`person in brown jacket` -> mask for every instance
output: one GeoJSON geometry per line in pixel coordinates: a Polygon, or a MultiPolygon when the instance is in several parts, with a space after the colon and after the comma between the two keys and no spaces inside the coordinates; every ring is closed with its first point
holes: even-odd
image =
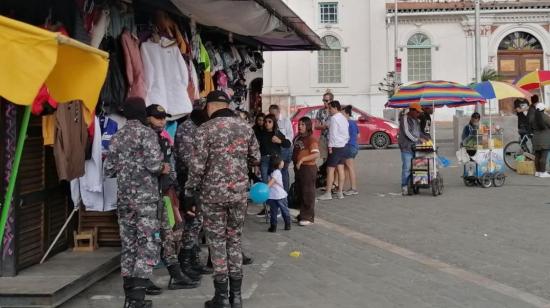
{"type": "Polygon", "coordinates": [[[317,169],[316,160],[320,157],[319,144],[318,140],[313,135],[313,127],[312,120],[308,117],[302,117],[299,121],[298,130],[298,134],[294,140],[293,160],[295,171],[295,184],[296,190],[295,195],[298,196],[298,202],[300,210],[300,214],[297,218],[301,226],[306,226],[311,225],[314,221],[315,191],[315,183],[317,175],[317,169]]]}

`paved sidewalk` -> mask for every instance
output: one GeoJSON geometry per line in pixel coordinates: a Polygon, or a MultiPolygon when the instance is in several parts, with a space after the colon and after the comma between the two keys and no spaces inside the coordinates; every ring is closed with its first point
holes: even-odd
{"type": "MultiPolygon", "coordinates": [[[[461,169],[456,166],[442,170],[447,187],[442,196],[434,198],[425,191],[419,196],[405,198],[399,195],[399,150],[392,149],[383,151],[362,150],[358,158],[360,196],[318,203],[316,225],[305,228],[294,225],[292,230],[271,234],[266,232],[267,226],[263,220],[250,215],[247,219],[244,241],[246,251],[256,259],[254,265],[245,267],[245,280],[243,289],[246,307],[371,307],[375,308],[406,307],[550,307],[550,201],[547,193],[550,181],[530,177],[511,175],[503,188],[465,188],[460,177],[461,169]],[[289,253],[295,250],[301,252],[301,258],[290,257],[289,253]]],[[[120,276],[113,274],[61,307],[122,307],[123,300],[120,276]]],[[[155,307],[203,307],[203,302],[214,294],[210,277],[205,277],[199,290],[165,291],[161,296],[153,297],[155,307]]],[[[157,270],[155,281],[165,287],[168,280],[165,270],[157,270]]],[[[444,151],[447,157],[454,160],[450,150],[444,151]]],[[[254,213],[260,208],[250,208],[249,212],[254,213]]]]}

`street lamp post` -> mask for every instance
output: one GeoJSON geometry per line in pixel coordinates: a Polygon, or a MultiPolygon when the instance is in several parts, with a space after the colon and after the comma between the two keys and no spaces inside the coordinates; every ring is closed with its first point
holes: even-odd
{"type": "MultiPolygon", "coordinates": [[[[477,83],[481,82],[481,43],[480,39],[481,35],[480,24],[480,0],[475,0],[475,74],[477,83]]],[[[481,105],[478,103],[476,106],[476,112],[480,112],[481,105]]]]}
{"type": "Polygon", "coordinates": [[[398,0],[394,0],[394,68],[396,73],[396,77],[395,81],[398,85],[399,84],[401,80],[401,76],[400,72],[397,72],[397,64],[399,55],[398,54],[398,0]]]}
{"type": "MultiPolygon", "coordinates": [[[[401,70],[400,66],[398,69],[398,57],[399,59],[398,50],[398,0],[394,0],[394,73],[394,81],[393,79],[394,87],[394,94],[401,82],[401,70]]],[[[398,121],[399,119],[399,112],[396,108],[395,113],[395,120],[398,121]]]]}

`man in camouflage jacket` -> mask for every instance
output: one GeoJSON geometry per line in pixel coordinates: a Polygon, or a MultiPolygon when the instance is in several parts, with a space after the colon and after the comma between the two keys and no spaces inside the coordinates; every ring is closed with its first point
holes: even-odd
{"type": "Polygon", "coordinates": [[[169,165],[163,163],[163,156],[155,132],[144,124],[146,120],[145,102],[140,98],[129,98],[124,104],[124,114],[127,119],[126,125],[117,132],[112,138],[104,166],[106,177],[116,177],[118,186],[118,220],[120,229],[121,245],[121,271],[124,281],[124,288],[126,296],[125,307],[142,307],[145,303],[145,288],[148,280],[152,275],[153,268],[158,262],[160,253],[159,248],[159,227],[158,210],[160,203],[160,196],[158,179],[161,174],[167,174],[170,170],[169,165]]]}
{"type": "Polygon", "coordinates": [[[191,202],[193,194],[197,194],[204,217],[204,226],[210,249],[214,272],[215,297],[204,305],[208,308],[229,307],[237,308],[242,307],[241,301],[242,267],[241,236],[247,204],[249,183],[248,178],[248,163],[258,163],[260,157],[259,146],[252,128],[235,115],[229,108],[230,99],[223,91],[214,91],[208,94],[206,108],[210,120],[199,127],[196,133],[196,141],[193,154],[189,163],[189,174],[186,186],[186,203],[191,202]],[[228,279],[230,289],[228,297],[228,279]]]}
{"type": "MultiPolygon", "coordinates": [[[[189,204],[191,208],[183,208],[184,228],[182,246],[178,256],[183,272],[190,277],[199,277],[203,274],[211,274],[212,270],[206,266],[202,265],[200,259],[200,254],[199,235],[203,225],[203,218],[199,203],[195,204],[189,204]]],[[[189,164],[193,153],[197,130],[200,125],[208,120],[208,117],[203,109],[198,109],[202,106],[197,106],[183,123],[177,129],[174,147],[177,160],[177,166],[179,180],[183,187],[188,177],[189,164]]],[[[184,191],[180,194],[184,197],[184,191]]]]}

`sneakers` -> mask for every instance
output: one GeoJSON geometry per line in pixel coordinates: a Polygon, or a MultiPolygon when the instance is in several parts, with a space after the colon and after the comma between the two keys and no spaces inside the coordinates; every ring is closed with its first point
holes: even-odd
{"type": "Polygon", "coordinates": [[[340,192],[337,194],[337,198],[340,199],[344,199],[344,193],[340,192]]]}
{"type": "Polygon", "coordinates": [[[333,198],[331,192],[327,192],[317,198],[317,200],[325,201],[326,200],[332,200],[333,198]]]}
{"type": "Polygon", "coordinates": [[[345,191],[342,193],[346,196],[350,196],[357,195],[360,193],[356,190],[352,189],[345,191]]]}
{"type": "Polygon", "coordinates": [[[309,226],[313,224],[314,223],[307,220],[301,220],[299,223],[300,226],[309,226]]]}
{"type": "Polygon", "coordinates": [[[403,186],[402,189],[402,194],[403,196],[407,196],[409,195],[408,191],[408,187],[407,186],[403,186]]]}
{"type": "Polygon", "coordinates": [[[544,178],[550,178],[550,174],[547,172],[539,172],[537,176],[536,174],[537,177],[544,178]]]}

